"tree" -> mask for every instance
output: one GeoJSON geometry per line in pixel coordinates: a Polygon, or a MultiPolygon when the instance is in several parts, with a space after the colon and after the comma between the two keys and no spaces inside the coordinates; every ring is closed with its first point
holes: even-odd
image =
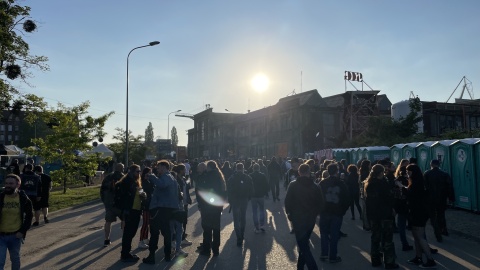
{"type": "MultiPolygon", "coordinates": [[[[137,164],[139,164],[141,160],[145,159],[146,153],[146,149],[145,145],[141,142],[143,138],[143,135],[133,136],[130,129],[128,133],[129,143],[129,159],[137,164]]],[[[117,132],[112,138],[119,142],[109,144],[108,146],[115,154],[117,161],[123,161],[125,158],[125,148],[126,144],[125,137],[125,130],[121,128],[114,128],[117,132]]],[[[128,164],[124,165],[128,167],[128,164]]]]}
{"type": "Polygon", "coordinates": [[[149,124],[146,129],[145,132],[145,145],[147,153],[147,154],[151,155],[155,153],[155,149],[154,136],[153,127],[151,122],[149,122],[149,124]]]}
{"type": "Polygon", "coordinates": [[[177,130],[175,126],[173,126],[171,132],[171,142],[174,147],[178,145],[178,139],[177,130]]]}
{"type": "MultiPolygon", "coordinates": [[[[92,141],[105,136],[103,129],[105,123],[114,112],[111,112],[95,118],[87,114],[89,106],[89,102],[84,102],[77,106],[71,107],[67,107],[60,103],[55,110],[44,110],[36,113],[36,116],[46,123],[51,130],[49,134],[41,138],[37,138],[32,140],[37,147],[27,149],[27,153],[41,157],[44,161],[49,163],[60,162],[62,166],[59,170],[52,172],[52,179],[63,180],[64,194],[66,191],[67,183],[74,181],[74,176],[79,174],[89,176],[94,175],[96,168],[101,160],[99,154],[86,154],[92,148],[91,143],[92,141]]],[[[28,121],[32,121],[31,117],[28,121]]]]}
{"type": "Polygon", "coordinates": [[[33,95],[21,94],[10,82],[14,80],[19,79],[28,85],[27,78],[31,77],[30,69],[35,68],[46,72],[49,68],[46,63],[48,58],[44,56],[31,55],[29,45],[23,38],[29,33],[34,32],[37,28],[36,24],[30,17],[30,7],[18,5],[15,0],[2,0],[0,3],[0,112],[6,109],[14,112],[20,110],[22,107],[28,109],[28,105],[43,101],[33,95]]]}

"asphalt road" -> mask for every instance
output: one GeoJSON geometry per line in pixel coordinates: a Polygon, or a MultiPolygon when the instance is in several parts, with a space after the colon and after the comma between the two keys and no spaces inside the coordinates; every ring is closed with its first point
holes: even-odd
{"type": "MultiPolygon", "coordinates": [[[[199,256],[195,250],[202,240],[202,232],[199,220],[200,216],[195,203],[190,210],[187,231],[189,238],[194,244],[183,249],[190,254],[185,258],[174,258],[170,263],[163,261],[163,249],[157,250],[156,265],[147,265],[140,263],[125,263],[120,261],[121,239],[120,223],[115,223],[112,229],[112,246],[103,248],[103,235],[104,213],[103,206],[98,202],[51,214],[51,224],[44,225],[42,221],[40,226],[29,231],[25,243],[22,247],[22,269],[222,269],[296,269],[297,251],[294,236],[289,233],[289,225],[283,207],[283,201],[277,202],[266,200],[268,230],[263,234],[254,234],[250,207],[247,214],[247,227],[244,246],[240,248],[236,246],[236,240],[233,230],[232,216],[225,208],[222,218],[222,225],[220,255],[216,257],[199,256]]],[[[362,231],[361,220],[350,220],[350,212],[346,213],[341,230],[349,235],[339,241],[339,254],[344,261],[334,264],[319,261],[320,249],[320,240],[318,226],[314,231],[311,238],[312,251],[320,269],[372,269],[369,258],[370,242],[370,233],[362,231]]],[[[430,227],[427,228],[427,235],[432,247],[439,249],[439,254],[433,255],[438,264],[437,269],[480,269],[480,243],[453,235],[445,238],[443,243],[436,243],[430,227]]],[[[414,257],[414,251],[401,252],[399,236],[395,234],[397,261],[403,269],[420,269],[416,266],[410,265],[405,261],[414,257]]],[[[138,231],[133,243],[133,252],[144,258],[149,251],[136,249],[138,242],[138,231]]],[[[413,240],[408,232],[410,243],[413,244],[413,240]]],[[[163,240],[161,236],[159,246],[162,246],[163,240]]],[[[7,262],[6,269],[11,268],[7,262]]]]}

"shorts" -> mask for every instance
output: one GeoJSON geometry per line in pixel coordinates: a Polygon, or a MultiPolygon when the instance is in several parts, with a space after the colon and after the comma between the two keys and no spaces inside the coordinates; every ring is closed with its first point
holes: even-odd
{"type": "Polygon", "coordinates": [[[42,199],[38,202],[40,207],[43,208],[48,208],[49,206],[49,197],[48,195],[44,195],[40,198],[42,199]]]}
{"type": "Polygon", "coordinates": [[[121,214],[121,210],[117,208],[113,207],[109,208],[106,208],[105,211],[105,221],[108,222],[116,222],[117,220],[116,218],[118,217],[121,221],[122,219],[121,214]]]}
{"type": "Polygon", "coordinates": [[[27,197],[31,200],[34,212],[35,211],[37,211],[41,210],[41,206],[39,201],[37,201],[37,197],[35,196],[29,196],[27,197]]]}

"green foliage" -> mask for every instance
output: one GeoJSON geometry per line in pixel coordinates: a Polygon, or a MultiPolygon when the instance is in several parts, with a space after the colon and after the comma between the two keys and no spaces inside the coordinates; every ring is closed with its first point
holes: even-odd
{"type": "MultiPolygon", "coordinates": [[[[142,143],[143,136],[141,135],[136,136],[136,137],[132,135],[132,131],[130,129],[128,133],[129,143],[129,159],[135,163],[139,165],[141,161],[145,159],[147,150],[144,143],[142,143]]],[[[126,138],[125,134],[125,130],[121,128],[114,128],[117,132],[112,138],[119,142],[112,143],[108,145],[109,149],[113,151],[115,155],[116,160],[120,162],[125,162],[125,149],[126,143],[125,138],[126,138]]]]}
{"type": "Polygon", "coordinates": [[[95,186],[93,187],[87,187],[67,189],[66,192],[58,191],[52,191],[50,195],[49,203],[50,205],[49,210],[54,211],[66,208],[75,206],[80,204],[99,199],[100,195],[99,186],[95,186]]]}
{"type": "Polygon", "coordinates": [[[99,154],[85,154],[92,148],[91,142],[97,138],[106,136],[103,130],[106,121],[114,112],[108,113],[97,118],[87,115],[87,111],[89,107],[89,103],[85,102],[77,106],[71,107],[66,107],[60,103],[55,110],[43,110],[36,115],[51,128],[51,133],[43,137],[31,140],[38,147],[26,149],[28,154],[40,156],[46,162],[61,162],[62,168],[52,173],[53,178],[63,180],[64,188],[66,191],[66,186],[73,181],[74,177],[80,175],[94,175],[96,169],[101,159],[99,154]],[[78,155],[79,151],[85,155],[78,155]]]}
{"type": "MultiPolygon", "coordinates": [[[[49,70],[49,66],[45,63],[49,60],[43,56],[31,55],[29,45],[24,39],[26,32],[30,33],[36,30],[36,25],[34,21],[29,18],[31,7],[16,4],[20,1],[10,0],[2,0],[0,3],[0,112],[5,109],[14,111],[17,107],[13,106],[19,102],[23,103],[23,107],[29,109],[29,97],[20,93],[9,81],[19,79],[28,84],[27,78],[31,77],[30,69],[34,68],[43,71],[49,70]]],[[[39,98],[34,98],[34,101],[39,98]]]]}
{"type": "Polygon", "coordinates": [[[178,139],[177,130],[175,126],[173,126],[171,132],[171,140],[172,144],[174,147],[178,145],[178,139]]]}

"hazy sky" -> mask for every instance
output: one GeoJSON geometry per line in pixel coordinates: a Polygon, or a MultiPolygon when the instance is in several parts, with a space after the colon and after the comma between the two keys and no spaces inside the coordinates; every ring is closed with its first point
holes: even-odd
{"type": "MultiPolygon", "coordinates": [[[[388,0],[310,1],[290,0],[192,1],[58,0],[28,0],[21,3],[32,7],[31,16],[40,23],[38,31],[26,37],[33,54],[48,56],[51,71],[43,73],[37,72],[31,82],[36,88],[21,85],[23,91],[43,96],[53,106],[59,101],[70,106],[87,100],[91,102],[91,115],[99,115],[112,110],[116,113],[107,123],[107,142],[111,142],[115,127],[125,128],[126,58],[130,49],[157,40],[162,44],[133,51],[130,57],[129,112],[129,127],[135,135],[143,134],[150,121],[153,125],[155,137],[167,138],[167,114],[180,108],[184,113],[197,114],[209,103],[214,111],[242,113],[272,105],[295,89],[296,93],[317,88],[322,97],[344,93],[344,70],[362,72],[365,81],[373,88],[388,96],[393,103],[407,99],[411,90],[423,100],[435,100],[445,102],[464,75],[472,81],[474,87],[480,84],[480,0],[414,0],[392,1],[388,0]],[[264,73],[270,81],[268,89],[261,93],[252,88],[250,82],[257,73],[264,73]],[[303,86],[301,90],[301,72],[303,72],[303,86]]],[[[186,131],[193,127],[193,120],[175,117],[173,113],[170,117],[170,128],[177,127],[180,145],[187,145],[186,131]]]]}

